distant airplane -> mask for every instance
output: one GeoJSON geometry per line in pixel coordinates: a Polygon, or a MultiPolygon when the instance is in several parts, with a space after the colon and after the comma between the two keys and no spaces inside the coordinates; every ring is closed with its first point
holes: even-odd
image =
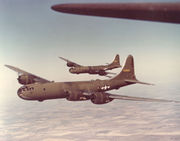
{"type": "Polygon", "coordinates": [[[56,11],[59,12],[74,14],[84,15],[95,16],[108,17],[119,18],[130,19],[141,20],[152,21],[163,22],[180,24],[180,2],[159,3],[157,3],[157,2],[155,3],[78,3],[60,4],[52,6],[51,8],[56,11]]]}
{"type": "Polygon", "coordinates": [[[70,74],[71,73],[78,74],[82,73],[97,74],[103,76],[112,77],[107,75],[110,74],[114,74],[116,73],[108,72],[106,71],[109,70],[110,70],[121,67],[119,60],[119,55],[116,55],[114,61],[110,64],[106,65],[92,66],[83,66],[68,60],[62,57],[58,57],[61,59],[67,62],[67,66],[72,68],[69,69],[70,74]]]}
{"type": "Polygon", "coordinates": [[[135,76],[134,69],[134,65],[133,56],[129,55],[126,61],[125,65],[120,73],[115,77],[111,79],[107,80],[100,80],[86,81],[64,82],[52,82],[32,74],[24,71],[20,69],[9,65],[4,65],[7,67],[19,73],[20,75],[18,78],[19,82],[25,86],[20,87],[17,92],[17,93],[19,97],[25,100],[36,100],[41,101],[50,99],[65,98],[70,101],[78,101],[91,100],[92,103],[97,104],[105,104],[110,102],[114,99],[126,100],[137,101],[161,102],[178,102],[180,101],[166,100],[158,99],[144,98],[121,95],[117,95],[108,93],[106,91],[117,89],[118,89],[125,86],[137,83],[150,85],[150,84],[138,81],[135,76]]]}

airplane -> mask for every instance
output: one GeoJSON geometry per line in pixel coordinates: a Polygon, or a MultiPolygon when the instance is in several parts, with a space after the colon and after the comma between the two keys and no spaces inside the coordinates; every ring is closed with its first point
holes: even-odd
{"type": "Polygon", "coordinates": [[[120,18],[128,19],[141,20],[149,21],[164,22],[171,23],[180,24],[180,2],[176,2],[160,3],[157,2],[153,3],[78,3],[58,4],[53,6],[50,8],[58,12],[59,12],[82,15],[95,16],[105,17],[120,18]]]}
{"type": "Polygon", "coordinates": [[[19,97],[25,100],[36,100],[41,102],[42,101],[52,99],[60,99],[65,98],[70,101],[82,101],[89,100],[94,104],[105,104],[110,102],[115,99],[123,100],[138,101],[159,102],[180,102],[180,101],[169,100],[157,99],[138,97],[127,96],[108,93],[107,91],[121,88],[122,87],[138,83],[140,84],[144,84],[151,85],[151,84],[143,82],[137,80],[134,72],[134,63],[133,56],[129,55],[126,60],[125,64],[122,70],[118,75],[111,79],[106,80],[102,80],[96,79],[98,80],[85,81],[63,82],[55,82],[47,80],[27,72],[15,67],[8,65],[4,65],[7,67],[19,73],[21,75],[18,77],[19,83],[24,85],[18,89],[17,93],[19,97]]]}
{"type": "Polygon", "coordinates": [[[70,67],[69,72],[75,74],[86,73],[93,74],[97,74],[101,76],[105,76],[110,78],[112,76],[108,76],[108,74],[114,74],[116,73],[108,72],[106,71],[109,70],[110,70],[121,67],[119,60],[119,55],[116,55],[114,61],[110,64],[106,65],[92,66],[83,66],[68,60],[62,57],[58,57],[61,59],[67,62],[67,66],[70,67]]]}

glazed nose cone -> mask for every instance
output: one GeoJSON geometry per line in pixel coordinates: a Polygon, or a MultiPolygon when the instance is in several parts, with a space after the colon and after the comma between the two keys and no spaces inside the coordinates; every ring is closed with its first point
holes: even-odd
{"type": "Polygon", "coordinates": [[[17,92],[17,95],[21,98],[25,100],[31,100],[33,99],[27,96],[23,93],[23,89],[21,88],[19,88],[17,92]]]}
{"type": "Polygon", "coordinates": [[[22,89],[20,87],[17,92],[17,94],[20,98],[24,98],[23,97],[22,89]]]}

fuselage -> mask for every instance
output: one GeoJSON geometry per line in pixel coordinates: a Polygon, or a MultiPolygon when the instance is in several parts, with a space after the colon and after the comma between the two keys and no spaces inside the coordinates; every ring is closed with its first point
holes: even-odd
{"type": "Polygon", "coordinates": [[[129,85],[129,84],[122,80],[93,80],[91,81],[87,81],[67,82],[61,82],[41,83],[37,83],[33,84],[25,85],[18,89],[18,93],[17,91],[19,97],[26,100],[37,100],[42,101],[48,99],[66,98],[69,96],[73,97],[75,96],[76,97],[75,100],[87,100],[91,98],[87,96],[84,96],[85,93],[89,94],[91,93],[108,91],[114,89],[119,89],[119,88],[124,86],[129,85]]]}
{"type": "Polygon", "coordinates": [[[108,74],[104,71],[109,70],[111,70],[115,68],[117,68],[120,66],[118,65],[102,65],[98,66],[85,66],[73,67],[69,69],[69,72],[77,74],[83,73],[96,74],[102,75],[106,75],[108,74]]]}

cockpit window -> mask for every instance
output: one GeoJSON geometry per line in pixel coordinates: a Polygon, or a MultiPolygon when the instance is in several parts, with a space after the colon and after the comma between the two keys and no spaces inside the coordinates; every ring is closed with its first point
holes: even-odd
{"type": "Polygon", "coordinates": [[[24,91],[29,91],[34,90],[34,87],[30,87],[25,86],[21,87],[18,91],[18,93],[22,93],[24,91]]]}

